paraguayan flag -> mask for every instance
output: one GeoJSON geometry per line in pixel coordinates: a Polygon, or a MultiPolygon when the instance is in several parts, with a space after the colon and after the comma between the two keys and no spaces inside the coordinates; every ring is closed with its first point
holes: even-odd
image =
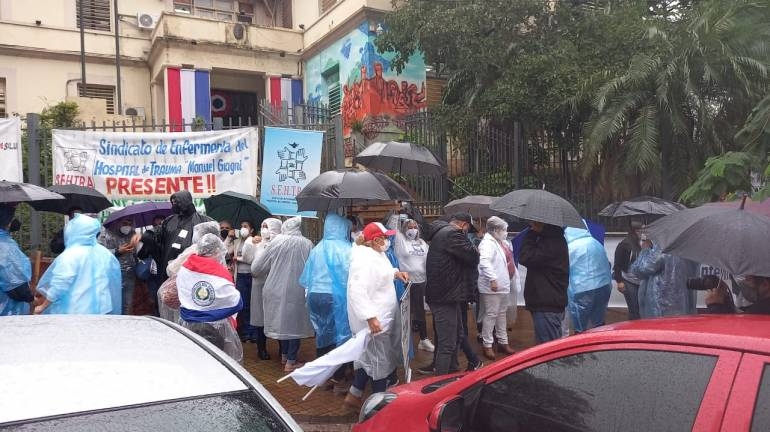
{"type": "Polygon", "coordinates": [[[240,294],[235,287],[232,276],[223,265],[214,259],[191,254],[178,273],[176,281],[180,303],[180,317],[187,322],[211,322],[221,320],[234,315],[242,309],[243,305],[240,294]]]}

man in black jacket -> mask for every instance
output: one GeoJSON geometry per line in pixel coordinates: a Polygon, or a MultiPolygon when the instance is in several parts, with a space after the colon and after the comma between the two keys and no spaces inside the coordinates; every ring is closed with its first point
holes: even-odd
{"type": "Polygon", "coordinates": [[[560,338],[562,334],[561,325],[567,303],[567,288],[569,284],[569,254],[563,228],[538,222],[530,222],[531,229],[526,235],[521,246],[520,263],[527,268],[527,273],[524,292],[525,304],[526,309],[532,314],[534,326],[536,342],[541,343],[560,338]]]}
{"type": "Polygon", "coordinates": [[[629,320],[640,319],[638,291],[641,280],[638,276],[633,273],[629,272],[630,265],[635,261],[639,254],[641,249],[640,242],[640,235],[643,224],[637,221],[632,221],[628,234],[618,245],[615,250],[613,272],[612,276],[616,283],[617,288],[624,296],[627,304],[628,316],[629,320]]]}
{"type": "Polygon", "coordinates": [[[193,227],[200,223],[212,221],[210,217],[198,213],[195,208],[191,193],[185,189],[171,195],[170,199],[172,206],[173,214],[164,220],[158,232],[146,231],[142,238],[143,247],[137,254],[138,258],[144,259],[151,255],[158,265],[158,278],[161,283],[168,278],[166,270],[168,263],[176,258],[188,247],[192,244],[193,227]]]}
{"type": "Polygon", "coordinates": [[[479,255],[477,250],[468,239],[467,233],[473,230],[471,215],[465,213],[454,214],[449,223],[436,225],[433,230],[426,239],[431,241],[426,262],[426,300],[433,315],[437,337],[435,352],[435,371],[437,375],[458,371],[457,352],[464,336],[461,313],[467,313],[467,302],[470,290],[474,287],[471,280],[479,262],[479,255]]]}

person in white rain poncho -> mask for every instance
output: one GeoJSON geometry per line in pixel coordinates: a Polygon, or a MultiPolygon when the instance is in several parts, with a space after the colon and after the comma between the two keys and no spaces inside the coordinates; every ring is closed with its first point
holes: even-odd
{"type": "Polygon", "coordinates": [[[384,392],[389,385],[395,384],[395,372],[401,360],[400,348],[401,344],[399,327],[395,321],[397,315],[398,301],[394,287],[394,279],[399,279],[405,282],[409,280],[408,274],[393,267],[384,252],[390,247],[388,237],[394,235],[395,230],[388,230],[380,223],[370,223],[364,229],[352,251],[348,283],[347,304],[350,329],[354,334],[368,327],[373,335],[362,355],[354,364],[355,374],[353,383],[345,400],[346,405],[360,408],[363,392],[369,379],[373,381],[373,392],[384,392]]]}
{"type": "Polygon", "coordinates": [[[250,325],[255,327],[254,337],[258,348],[258,357],[263,360],[269,360],[270,358],[266,348],[266,339],[264,328],[264,307],[263,294],[267,273],[256,274],[256,265],[259,259],[264,253],[267,247],[281,232],[282,222],[274,218],[268,218],[263,221],[261,225],[260,235],[263,240],[254,246],[253,258],[251,266],[252,278],[251,308],[250,321],[250,325]]]}
{"type": "Polygon", "coordinates": [[[400,268],[409,274],[412,284],[410,290],[410,307],[412,324],[416,327],[419,333],[420,341],[417,348],[433,353],[435,347],[427,335],[427,328],[425,308],[426,263],[429,245],[422,238],[420,231],[420,226],[415,219],[406,219],[396,235],[394,249],[400,268]]]}
{"type": "Polygon", "coordinates": [[[297,359],[301,338],[313,337],[314,333],[309,318],[305,297],[305,290],[299,285],[299,279],[314,244],[301,234],[301,217],[293,217],[284,222],[281,229],[281,234],[271,240],[261,256],[254,260],[252,268],[253,274],[257,276],[267,274],[263,290],[264,320],[266,336],[280,341],[282,361],[285,365],[284,371],[290,372],[302,365],[297,359]]]}
{"type": "Polygon", "coordinates": [[[243,353],[241,342],[236,330],[236,314],[242,309],[243,305],[240,294],[235,287],[232,275],[224,265],[226,249],[224,244],[217,234],[207,233],[196,241],[197,253],[188,257],[177,274],[176,281],[180,304],[180,315],[179,324],[206,338],[225,352],[238,362],[242,361],[243,353]]]}

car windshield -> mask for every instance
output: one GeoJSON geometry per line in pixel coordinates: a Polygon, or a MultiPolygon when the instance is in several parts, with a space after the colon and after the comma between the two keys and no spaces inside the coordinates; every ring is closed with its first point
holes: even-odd
{"type": "Polygon", "coordinates": [[[112,432],[129,431],[149,431],[176,430],[188,432],[243,431],[290,431],[288,427],[276,413],[253,391],[239,392],[145,405],[83,413],[22,423],[4,427],[4,430],[19,431],[103,431],[108,430],[112,432]]]}

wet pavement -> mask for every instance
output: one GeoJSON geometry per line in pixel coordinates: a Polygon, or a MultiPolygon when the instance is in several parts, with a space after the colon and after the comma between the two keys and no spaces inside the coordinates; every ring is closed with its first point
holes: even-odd
{"type": "MultiPolygon", "coordinates": [[[[286,375],[281,364],[277,341],[268,340],[268,351],[272,358],[268,360],[260,360],[257,356],[257,349],[254,343],[244,343],[244,366],[284,407],[307,432],[329,432],[348,431],[351,424],[357,420],[358,410],[353,410],[343,405],[344,395],[336,395],[330,390],[317,389],[305,402],[301,399],[310,389],[299,385],[289,379],[279,384],[277,380],[286,375]]],[[[517,352],[534,345],[534,333],[530,314],[520,308],[517,320],[508,333],[510,344],[517,352]]],[[[429,364],[432,359],[432,353],[415,349],[416,356],[411,362],[414,381],[426,377],[415,372],[418,367],[429,364]]],[[[315,343],[313,338],[302,340],[299,356],[300,361],[309,361],[315,359],[315,343]]],[[[605,319],[609,323],[625,320],[625,310],[609,310],[605,319]]],[[[481,358],[481,345],[476,342],[476,325],[470,324],[470,335],[473,346],[481,358]]],[[[459,357],[461,368],[465,369],[467,362],[462,353],[459,357]]],[[[428,335],[433,334],[430,325],[430,315],[428,315],[429,326],[428,335]]],[[[502,354],[498,354],[498,360],[503,358],[502,354]]],[[[469,318],[473,317],[470,310],[469,318]]],[[[488,360],[483,359],[487,365],[488,360]]]]}

